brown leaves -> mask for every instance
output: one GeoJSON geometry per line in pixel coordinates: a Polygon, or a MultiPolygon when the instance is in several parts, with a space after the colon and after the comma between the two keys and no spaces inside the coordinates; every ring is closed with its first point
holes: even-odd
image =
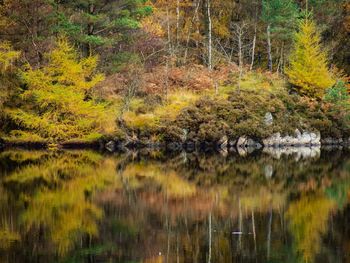
{"type": "MultiPolygon", "coordinates": [[[[237,72],[236,66],[231,66],[221,67],[211,72],[205,67],[201,65],[193,64],[188,66],[178,67],[171,67],[167,70],[165,66],[159,66],[154,68],[148,72],[144,72],[140,71],[136,77],[140,80],[138,91],[143,94],[164,94],[166,89],[170,91],[178,89],[185,89],[195,91],[201,91],[215,88],[215,85],[228,84],[232,81],[232,73],[237,72]]],[[[131,76],[128,76],[128,72],[122,72],[109,76],[99,85],[98,89],[102,96],[106,97],[116,95],[121,95],[127,86],[131,76]]]]}
{"type": "Polygon", "coordinates": [[[151,72],[145,74],[145,84],[142,88],[143,91],[149,93],[154,93],[161,92],[168,88],[168,90],[181,89],[187,89],[197,91],[212,89],[214,89],[217,81],[218,84],[229,81],[230,77],[230,73],[237,69],[230,67],[223,67],[211,72],[204,66],[195,64],[181,67],[171,68],[167,72],[166,68],[162,66],[154,68],[151,72]]]}

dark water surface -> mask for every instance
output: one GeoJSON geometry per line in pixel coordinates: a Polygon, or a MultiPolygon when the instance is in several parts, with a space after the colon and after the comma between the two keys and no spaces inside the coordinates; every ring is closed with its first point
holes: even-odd
{"type": "Polygon", "coordinates": [[[0,262],[142,262],[146,263],[165,262],[293,262],[350,262],[350,152],[343,150],[301,153],[290,151],[283,153],[263,153],[241,157],[237,153],[227,155],[182,153],[177,155],[166,156],[158,152],[107,155],[91,151],[72,151],[56,152],[15,150],[0,151],[0,262]]]}

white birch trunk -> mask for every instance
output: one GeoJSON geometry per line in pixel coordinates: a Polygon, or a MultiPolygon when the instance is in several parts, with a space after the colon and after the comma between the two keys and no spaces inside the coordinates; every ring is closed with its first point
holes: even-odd
{"type": "Polygon", "coordinates": [[[272,26],[268,25],[267,30],[267,35],[268,51],[268,67],[271,72],[272,72],[273,68],[272,62],[273,63],[272,59],[271,46],[271,27],[272,26]]]}
{"type": "Polygon", "coordinates": [[[208,24],[208,66],[209,70],[212,70],[212,23],[211,19],[210,4],[210,0],[207,0],[207,6],[208,24]]]}

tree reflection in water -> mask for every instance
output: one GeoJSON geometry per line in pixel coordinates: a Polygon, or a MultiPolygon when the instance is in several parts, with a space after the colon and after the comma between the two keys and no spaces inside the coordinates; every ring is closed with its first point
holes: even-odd
{"type": "Polygon", "coordinates": [[[227,156],[183,153],[176,156],[168,156],[161,153],[138,153],[118,155],[106,155],[90,151],[67,151],[57,152],[11,150],[0,153],[1,182],[0,209],[1,213],[0,230],[0,251],[1,261],[8,262],[102,262],[106,261],[119,262],[309,262],[341,262],[349,257],[347,250],[349,242],[349,227],[345,219],[349,218],[350,156],[346,151],[326,152],[307,158],[296,158],[292,156],[272,156],[265,153],[243,157],[231,153],[227,156]]]}

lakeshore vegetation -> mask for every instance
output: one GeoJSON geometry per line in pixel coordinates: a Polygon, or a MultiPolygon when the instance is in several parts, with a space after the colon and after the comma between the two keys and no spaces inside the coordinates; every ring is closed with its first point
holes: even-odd
{"type": "Polygon", "coordinates": [[[350,3],[344,0],[256,0],[252,1],[204,0],[124,0],[120,1],[94,0],[61,1],[57,0],[3,0],[0,4],[0,139],[12,143],[41,143],[55,145],[66,143],[89,143],[104,138],[130,139],[137,138],[150,142],[191,140],[216,142],[224,136],[235,137],[245,135],[263,139],[275,132],[290,134],[296,129],[320,131],[322,137],[350,137],[349,95],[350,53],[349,43],[350,25],[350,3]],[[274,117],[271,125],[263,121],[267,113],[274,117]]]}

